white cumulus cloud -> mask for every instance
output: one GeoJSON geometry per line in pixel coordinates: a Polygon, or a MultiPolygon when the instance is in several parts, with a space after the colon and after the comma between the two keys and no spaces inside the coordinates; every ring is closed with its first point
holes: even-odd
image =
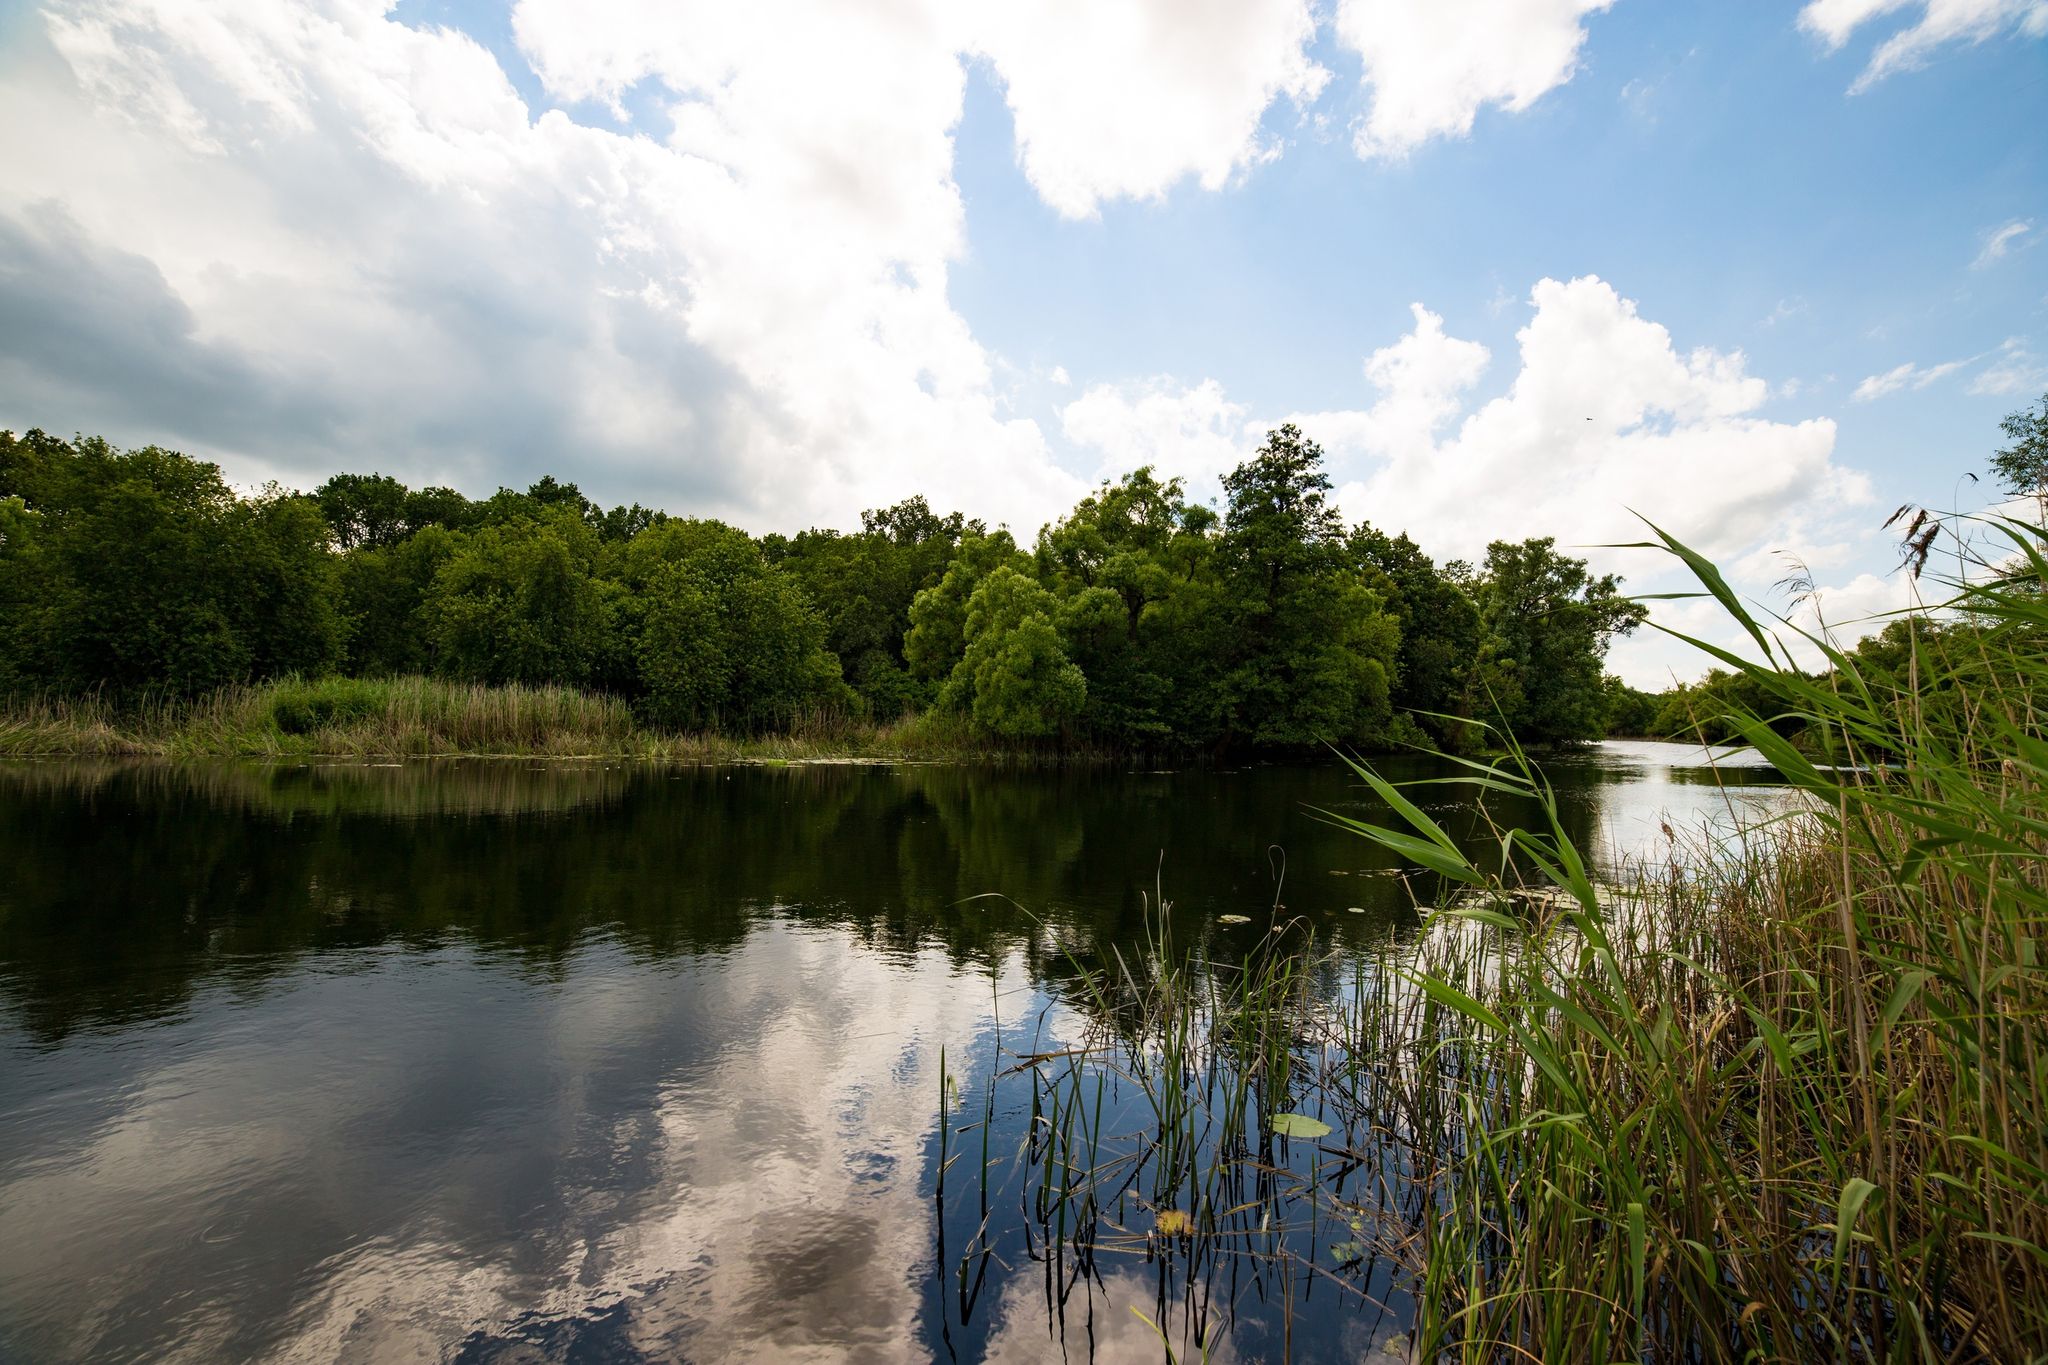
{"type": "Polygon", "coordinates": [[[1341,44],[1359,57],[1372,90],[1370,110],[1355,132],[1355,144],[1362,157],[1402,156],[1432,138],[1467,136],[1479,109],[1489,105],[1521,112],[1574,74],[1585,38],[1584,17],[1608,8],[1614,0],[1338,0],[1334,29],[1341,44]]]}
{"type": "MultiPolygon", "coordinates": [[[[1078,493],[1037,423],[1012,411],[1016,369],[985,349],[949,298],[950,273],[967,249],[954,143],[972,63],[985,62],[1010,103],[1023,174],[1057,213],[1085,217],[1105,202],[1228,185],[1282,147],[1275,109],[1313,104],[1330,77],[1309,55],[1317,22],[1309,0],[1040,0],[850,6],[823,0],[516,0],[510,31],[545,98],[529,100],[489,49],[460,31],[401,23],[387,0],[53,0],[0,57],[0,312],[0,424],[97,429],[120,441],[160,439],[224,461],[235,478],[298,481],[362,465],[479,491],[557,471],[606,501],[636,498],[758,525],[850,522],[858,510],[911,492],[1028,529],[1078,493]]],[[[1345,32],[1366,51],[1384,118],[1448,134],[1470,122],[1421,112],[1475,100],[1516,108],[1570,73],[1585,5],[1521,5],[1520,19],[1442,35],[1346,5],[1345,32]]],[[[1142,440],[1107,430],[1090,390],[1060,420],[1082,443],[1142,440]]]]}
{"type": "Polygon", "coordinates": [[[1190,498],[1205,502],[1220,496],[1220,478],[1244,457],[1246,408],[1228,399],[1221,384],[1213,379],[1185,387],[1164,376],[1140,382],[1093,386],[1061,410],[1062,428],[1068,439],[1099,454],[1098,476],[1109,479],[1148,464],[1163,478],[1180,478],[1190,498]]]}
{"type": "MultiPolygon", "coordinates": [[[[1641,538],[1631,508],[1713,554],[1735,555],[1786,529],[1787,510],[1834,498],[1864,496],[1861,480],[1833,464],[1834,424],[1824,418],[1786,424],[1755,416],[1770,396],[1766,380],[1748,373],[1743,353],[1700,347],[1680,352],[1664,327],[1640,316],[1635,305],[1597,277],[1542,281],[1530,294],[1533,317],[1517,334],[1520,367],[1505,392],[1471,411],[1440,438],[1431,438],[1447,419],[1445,369],[1400,370],[1387,361],[1407,346],[1470,346],[1442,336],[1425,313],[1410,336],[1375,355],[1367,370],[1382,390],[1367,417],[1413,408],[1428,415],[1429,428],[1373,420],[1359,423],[1358,471],[1341,492],[1352,515],[1403,524],[1445,553],[1474,554],[1493,538],[1547,533],[1580,545],[1641,538]]],[[[1457,380],[1474,371],[1448,371],[1457,380]]]]}
{"type": "Polygon", "coordinates": [[[1106,199],[1160,197],[1186,177],[1213,191],[1272,150],[1260,138],[1260,122],[1269,106],[1283,96],[1302,104],[1315,100],[1330,75],[1305,54],[1315,26],[1306,0],[1003,0],[980,9],[975,42],[1000,72],[1014,119],[1020,165],[1042,198],[1066,217],[1087,217],[1106,199]]]}
{"type": "Polygon", "coordinates": [[[230,0],[204,7],[135,0],[66,0],[48,14],[47,44],[24,44],[0,62],[0,161],[15,209],[0,209],[0,303],[46,325],[0,342],[0,416],[14,424],[103,427],[119,439],[160,438],[224,458],[234,473],[308,479],[347,463],[486,489],[553,469],[611,500],[637,497],[759,525],[835,521],[914,491],[989,517],[1040,517],[1066,504],[1080,485],[1056,466],[1037,425],[1008,415],[988,356],[948,300],[948,268],[964,247],[950,136],[965,92],[960,35],[943,4],[883,15],[840,7],[522,3],[513,26],[529,62],[556,98],[612,101],[652,79],[674,126],[662,140],[528,107],[489,51],[461,33],[395,23],[377,0],[230,0]]]}

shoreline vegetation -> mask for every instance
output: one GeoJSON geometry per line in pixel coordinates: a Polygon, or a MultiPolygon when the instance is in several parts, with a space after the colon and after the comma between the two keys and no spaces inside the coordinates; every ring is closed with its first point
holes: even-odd
{"type": "MultiPolygon", "coordinates": [[[[1719,718],[1776,764],[1804,804],[1722,830],[1669,831],[1669,853],[1622,868],[1595,868],[1568,835],[1555,794],[1523,750],[1449,780],[1482,810],[1520,809],[1472,851],[1435,822],[1442,781],[1410,797],[1357,761],[1390,823],[1328,817],[1432,875],[1416,937],[1361,965],[1320,947],[1311,926],[1276,905],[1257,948],[1222,948],[1160,906],[1146,951],[1129,959],[1069,958],[1087,1001],[1081,1041],[1057,1051],[997,1057],[986,1084],[1027,1086],[1047,1137],[965,1185],[1043,1191],[1026,1209],[1059,1276],[1089,1274],[1099,1259],[1138,1255],[1161,1263],[1160,1320],[1180,1323],[1179,1358],[1203,1358],[1242,1283],[1335,1282],[1409,1327],[1397,1349],[1410,1361],[1566,1360],[2015,1362],[2048,1360],[2048,641],[2048,529],[1994,518],[2001,554],[1941,605],[1949,622],[1907,622],[1908,668],[1891,673],[1814,636],[1830,668],[1819,680],[1800,669],[1704,559],[1667,540],[1758,651],[1753,663],[1704,645],[1759,702],[1719,718]],[[1105,1096],[1133,1092],[1143,1124],[1105,1125],[1105,1096]],[[1791,726],[1829,761],[1812,762],[1780,732],[1791,726]]],[[[971,1117],[946,1135],[958,1155],[983,1142],[971,1117]]],[[[958,1254],[963,1285],[991,1250],[985,1237],[958,1254]]]]}
{"type": "MultiPolygon", "coordinates": [[[[927,711],[884,722],[817,712],[784,730],[757,734],[667,731],[646,726],[624,699],[560,685],[480,684],[417,676],[371,679],[331,677],[229,685],[192,698],[161,694],[121,700],[100,694],[0,697],[0,761],[53,758],[232,759],[601,759],[680,763],[788,762],[1058,764],[1153,760],[1195,761],[1214,756],[1179,750],[1069,741],[1003,740],[943,712],[927,711]]],[[[1261,751],[1263,756],[1327,755],[1327,750],[1261,751]]]]}
{"type": "Polygon", "coordinates": [[[1641,625],[1647,610],[1545,537],[1491,543],[1480,563],[1437,563],[1410,540],[1339,516],[1316,442],[1285,425],[1223,478],[1225,506],[1198,505],[1147,467],[1101,485],[1029,542],[914,498],[862,514],[860,530],[754,534],[712,519],[598,504],[554,477],[478,499],[377,474],[336,474],[311,491],[235,492],[216,466],[156,446],[119,450],[99,438],[0,433],[0,692],[23,745],[117,744],[172,751],[305,749],[306,726],[260,722],[263,700],[241,689],[313,680],[346,712],[351,692],[413,687],[417,704],[384,706],[392,734],[377,742],[367,715],[330,727],[343,751],[502,751],[861,752],[975,754],[1235,754],[1340,745],[1375,751],[1425,744],[1462,750],[1480,733],[1472,718],[1501,718],[1533,744],[1595,740],[1648,701],[1604,673],[1607,644],[1641,625]]]}
{"type": "Polygon", "coordinates": [[[755,762],[876,762],[1046,763],[1103,761],[1143,756],[1138,750],[997,740],[942,714],[924,713],[881,723],[822,713],[785,731],[752,735],[664,731],[644,726],[624,699],[557,685],[486,685],[415,676],[384,679],[327,678],[232,685],[192,698],[161,695],[121,701],[96,695],[0,699],[0,760],[56,758],[233,759],[596,759],[692,763],[755,762]]]}
{"type": "MultiPolygon", "coordinates": [[[[1200,505],[1146,467],[1097,488],[1025,548],[1006,529],[932,510],[920,497],[862,514],[861,530],[752,534],[714,520],[597,504],[553,477],[480,500],[375,474],[337,474],[311,492],[235,493],[215,466],[154,446],[122,451],[97,438],[0,433],[0,754],[453,754],[954,758],[1021,760],[1431,748],[1471,754],[1498,730],[1535,749],[1617,737],[1726,740],[1729,709],[1759,704],[1755,681],[1720,659],[1701,679],[1650,695],[1604,672],[1608,646],[1646,621],[1647,607],[1544,537],[1490,543],[1481,563],[1437,562],[1407,537],[1339,517],[1317,444],[1284,425],[1224,478],[1227,506],[1200,505]]],[[[2048,462],[2048,402],[2006,421],[2015,444],[1992,461],[2010,492],[2030,493],[2048,462]]],[[[1910,631],[1942,628],[1926,616],[1894,623],[1853,650],[1858,663],[1895,673],[1911,655],[1910,631]]],[[[1923,565],[1932,546],[1924,515],[1904,530],[1909,556],[1923,565]]]]}

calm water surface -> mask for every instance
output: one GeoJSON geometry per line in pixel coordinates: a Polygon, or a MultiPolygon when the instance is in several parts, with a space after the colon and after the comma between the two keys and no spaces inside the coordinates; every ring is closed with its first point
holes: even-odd
{"type": "MultiPolygon", "coordinates": [[[[970,1298],[939,1247],[966,1241],[979,1215],[956,1199],[935,1213],[943,1045],[977,1115],[973,1060],[1072,1007],[1063,943],[1101,951],[1142,939],[1147,895],[1163,889],[1178,924],[1221,957],[1247,949],[1276,899],[1347,951],[1365,952],[1413,930],[1408,891],[1389,858],[1315,820],[1311,807],[1370,814],[1369,794],[1337,766],[1027,773],[936,767],[666,768],[448,762],[294,767],[37,764],[0,770],[0,1360],[1160,1360],[1161,1339],[1129,1309],[1155,1310],[1156,1268],[1113,1259],[1055,1316],[1029,1245],[1010,1238],[970,1298]]],[[[1691,828],[1770,794],[1676,746],[1615,744],[1552,768],[1577,836],[1606,863],[1654,846],[1660,820],[1691,828]]],[[[1298,1294],[1241,1293],[1213,1359],[1351,1358],[1399,1336],[1399,1315],[1307,1284],[1298,1294]]],[[[1442,793],[1438,818],[1469,833],[1473,818],[1442,793]]],[[[1027,1116],[1004,1109],[997,1128],[1013,1149],[1027,1116]]]]}

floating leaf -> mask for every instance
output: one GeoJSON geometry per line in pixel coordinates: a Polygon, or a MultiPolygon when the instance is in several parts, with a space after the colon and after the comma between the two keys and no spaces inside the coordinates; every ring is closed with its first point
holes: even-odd
{"type": "Polygon", "coordinates": [[[1176,1209],[1158,1210],[1155,1219],[1155,1230],[1163,1237],[1191,1237],[1194,1232],[1194,1222],[1187,1212],[1176,1209]]]}
{"type": "Polygon", "coordinates": [[[1224,914],[1219,917],[1218,922],[1227,925],[1237,925],[1250,923],[1250,917],[1239,914],[1224,914]]]}
{"type": "Polygon", "coordinates": [[[1363,1260],[1366,1251],[1363,1243],[1355,1240],[1335,1243],[1329,1247],[1333,1259],[1340,1265],[1346,1265],[1363,1260]]]}
{"type": "Polygon", "coordinates": [[[1295,1113],[1281,1113],[1273,1116],[1271,1125],[1274,1133],[1291,1138],[1316,1139],[1329,1135],[1332,1130],[1329,1125],[1306,1115],[1295,1113]]]}

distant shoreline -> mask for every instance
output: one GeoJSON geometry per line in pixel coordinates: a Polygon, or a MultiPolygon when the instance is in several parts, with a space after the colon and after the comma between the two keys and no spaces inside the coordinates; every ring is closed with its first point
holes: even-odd
{"type": "Polygon", "coordinates": [[[117,700],[96,694],[0,699],[0,760],[87,758],[127,759],[388,760],[443,758],[647,761],[710,764],[875,764],[935,762],[1054,766],[1159,760],[1200,763],[1216,756],[1207,752],[1138,750],[1087,743],[1001,741],[976,733],[960,717],[928,712],[883,723],[828,716],[806,717],[786,732],[749,735],[668,732],[641,725],[621,698],[559,686],[465,684],[421,676],[384,679],[285,680],[228,687],[193,698],[151,697],[117,700]]]}

